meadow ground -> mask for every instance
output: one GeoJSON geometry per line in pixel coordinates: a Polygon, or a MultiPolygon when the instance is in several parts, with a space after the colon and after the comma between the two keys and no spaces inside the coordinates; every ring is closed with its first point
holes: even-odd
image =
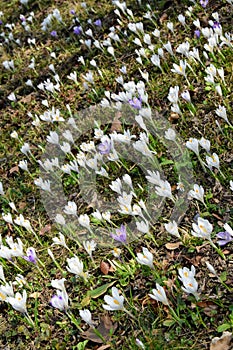
{"type": "Polygon", "coordinates": [[[233,19],[233,0],[169,1],[118,1],[0,0],[0,109],[0,209],[0,349],[100,349],[194,349],[226,350],[232,348],[233,310],[232,288],[233,276],[232,141],[233,19]]]}

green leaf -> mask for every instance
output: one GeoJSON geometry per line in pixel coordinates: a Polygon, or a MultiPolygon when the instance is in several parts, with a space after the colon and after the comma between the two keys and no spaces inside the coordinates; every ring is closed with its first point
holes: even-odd
{"type": "Polygon", "coordinates": [[[88,342],[88,340],[84,340],[86,341],[80,342],[77,344],[77,349],[80,350],[84,350],[86,346],[86,345],[88,342]]]}
{"type": "Polygon", "coordinates": [[[219,332],[222,332],[232,327],[231,326],[230,324],[223,324],[221,325],[217,328],[218,333],[219,332]]]}
{"type": "Polygon", "coordinates": [[[114,280],[113,282],[105,284],[93,290],[91,290],[87,292],[87,296],[88,296],[95,299],[96,298],[97,298],[102,295],[106,293],[109,288],[116,282],[114,280]]]}
{"type": "Polygon", "coordinates": [[[167,320],[166,319],[163,323],[164,326],[168,327],[172,326],[175,322],[175,320],[171,319],[167,320]]]}
{"type": "Polygon", "coordinates": [[[162,165],[174,164],[174,161],[168,159],[165,159],[159,164],[162,165]]]}
{"type": "Polygon", "coordinates": [[[227,280],[227,275],[226,271],[225,271],[221,273],[220,278],[221,281],[224,282],[227,280]]]}

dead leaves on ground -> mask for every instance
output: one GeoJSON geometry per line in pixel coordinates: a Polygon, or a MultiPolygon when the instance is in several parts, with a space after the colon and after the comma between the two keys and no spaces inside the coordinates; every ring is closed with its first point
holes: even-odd
{"type": "Polygon", "coordinates": [[[212,339],[210,346],[210,350],[230,350],[230,344],[232,337],[232,333],[227,331],[225,333],[224,331],[221,337],[216,337],[212,339]]]}
{"type": "Polygon", "coordinates": [[[101,317],[99,326],[96,328],[91,327],[86,331],[81,334],[81,336],[85,339],[91,340],[92,342],[101,344],[109,340],[114,333],[117,328],[117,323],[113,323],[109,315],[105,315],[101,317]]]}

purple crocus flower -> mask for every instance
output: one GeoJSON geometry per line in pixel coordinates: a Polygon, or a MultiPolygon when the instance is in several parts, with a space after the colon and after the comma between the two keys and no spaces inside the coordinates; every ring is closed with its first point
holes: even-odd
{"type": "Polygon", "coordinates": [[[97,27],[101,27],[102,25],[102,21],[99,19],[98,19],[94,22],[93,22],[97,27]]]}
{"type": "Polygon", "coordinates": [[[57,308],[62,311],[66,311],[67,310],[69,306],[68,305],[68,296],[66,292],[66,291],[57,290],[57,295],[53,295],[50,301],[50,303],[53,307],[57,308]]]}
{"type": "Polygon", "coordinates": [[[142,108],[142,99],[140,95],[139,98],[135,97],[132,99],[131,99],[128,101],[131,107],[132,107],[139,110],[142,108]]]}
{"type": "Polygon", "coordinates": [[[111,149],[111,143],[107,140],[105,140],[105,141],[99,144],[98,147],[99,153],[103,155],[108,154],[110,153],[111,149]]]}
{"type": "Polygon", "coordinates": [[[233,238],[229,232],[225,231],[226,232],[220,232],[217,234],[217,238],[221,239],[217,242],[220,246],[221,246],[225,245],[232,241],[233,241],[233,238]]]}
{"type": "Polygon", "coordinates": [[[75,15],[75,11],[76,10],[72,9],[70,10],[70,14],[75,15]]]}
{"type": "Polygon", "coordinates": [[[200,30],[195,30],[194,33],[195,34],[196,38],[200,38],[200,33],[201,35],[200,30]]]}
{"type": "Polygon", "coordinates": [[[120,228],[121,229],[116,229],[116,234],[111,234],[111,236],[113,239],[122,243],[126,243],[127,239],[127,236],[126,229],[125,225],[122,224],[120,228]]]}
{"type": "Polygon", "coordinates": [[[219,22],[218,21],[214,21],[214,23],[212,27],[215,29],[216,28],[220,28],[221,26],[219,22]]]}
{"type": "Polygon", "coordinates": [[[204,8],[206,8],[207,4],[208,4],[209,0],[200,0],[200,5],[204,8]]]}
{"type": "Polygon", "coordinates": [[[57,37],[57,31],[53,30],[54,31],[51,31],[50,35],[53,37],[57,37]]]}
{"type": "Polygon", "coordinates": [[[38,259],[34,248],[32,247],[31,247],[27,249],[26,253],[27,255],[23,257],[25,260],[34,264],[37,264],[37,259],[38,259]]]}
{"type": "Polygon", "coordinates": [[[82,32],[82,27],[80,26],[75,26],[73,29],[73,33],[76,35],[80,35],[82,32]]]}

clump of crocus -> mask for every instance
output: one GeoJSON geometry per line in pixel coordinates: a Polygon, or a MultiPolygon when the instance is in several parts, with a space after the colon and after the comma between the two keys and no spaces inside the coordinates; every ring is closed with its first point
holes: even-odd
{"type": "Polygon", "coordinates": [[[178,270],[179,274],[179,278],[182,282],[183,284],[182,289],[188,294],[193,294],[198,301],[199,297],[197,290],[198,290],[198,284],[194,276],[195,276],[195,268],[192,264],[190,271],[189,269],[185,267],[178,270]]]}

